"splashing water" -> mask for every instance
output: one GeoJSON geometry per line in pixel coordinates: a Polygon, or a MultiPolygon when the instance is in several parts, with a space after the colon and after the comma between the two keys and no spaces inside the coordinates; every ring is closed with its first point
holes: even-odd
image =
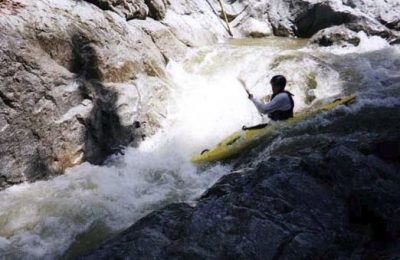
{"type": "MultiPolygon", "coordinates": [[[[273,75],[278,73],[286,75],[289,79],[288,88],[295,96],[296,110],[300,110],[309,106],[314,101],[338,95],[347,89],[343,81],[343,73],[331,62],[326,61],[325,56],[334,57],[350,53],[349,48],[342,52],[336,48],[325,49],[317,56],[316,51],[305,47],[305,41],[275,38],[260,40],[250,40],[244,39],[198,49],[194,51],[181,63],[170,62],[166,71],[173,83],[166,103],[168,114],[159,131],[136,148],[127,148],[124,156],[114,157],[106,166],[95,166],[88,163],[67,170],[66,174],[48,181],[41,181],[31,184],[21,184],[0,192],[0,256],[7,258],[53,258],[67,254],[74,256],[94,246],[112,234],[126,228],[148,213],[170,203],[183,201],[188,202],[192,201],[223,175],[230,172],[232,166],[218,164],[200,169],[190,163],[190,157],[204,149],[214,145],[223,138],[245,125],[255,125],[263,120],[247,97],[246,93],[235,78],[240,77],[245,79],[251,91],[260,98],[271,92],[268,82],[273,75]],[[88,244],[80,247],[73,241],[84,242],[88,244]]],[[[363,38],[363,51],[368,49],[368,38],[363,38]]],[[[380,42],[382,48],[390,48],[380,42]]],[[[386,68],[387,72],[398,68],[386,68]]],[[[371,71],[362,71],[366,75],[371,71]]],[[[353,52],[360,51],[356,47],[353,52]]],[[[369,69],[363,67],[359,70],[369,69]]]]}

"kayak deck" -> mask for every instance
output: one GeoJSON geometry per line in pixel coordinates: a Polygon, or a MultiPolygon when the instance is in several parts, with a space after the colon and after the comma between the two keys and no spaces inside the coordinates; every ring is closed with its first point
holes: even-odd
{"type": "MultiPolygon", "coordinates": [[[[234,133],[223,140],[213,148],[205,150],[201,153],[192,157],[191,162],[196,163],[201,163],[218,161],[231,158],[242,151],[258,144],[260,139],[273,135],[277,129],[283,126],[280,124],[265,124],[247,128],[245,127],[241,130],[234,133]]],[[[347,96],[339,98],[334,101],[313,110],[305,112],[297,113],[294,117],[287,120],[285,125],[292,125],[323,111],[329,110],[340,105],[346,105],[355,102],[356,96],[347,96]]]]}

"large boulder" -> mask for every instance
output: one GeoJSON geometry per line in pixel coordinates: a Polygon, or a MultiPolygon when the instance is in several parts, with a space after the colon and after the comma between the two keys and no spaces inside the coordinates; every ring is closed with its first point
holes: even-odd
{"type": "Polygon", "coordinates": [[[347,24],[351,24],[355,30],[363,30],[372,35],[381,35],[388,38],[391,34],[390,29],[386,27],[373,17],[369,16],[361,11],[345,5],[338,1],[317,1],[311,0],[293,1],[287,0],[289,1],[272,1],[270,7],[270,20],[276,34],[282,36],[295,35],[299,37],[310,37],[320,30],[337,25],[347,24]]]}
{"type": "MultiPolygon", "coordinates": [[[[37,3],[26,5],[19,15],[1,17],[2,37],[0,55],[1,66],[0,79],[1,107],[3,118],[2,133],[0,139],[1,147],[0,174],[3,180],[2,187],[24,181],[30,181],[62,173],[64,169],[87,160],[93,163],[101,163],[108,155],[114,153],[121,145],[136,144],[142,134],[136,126],[135,121],[123,122],[118,114],[118,101],[122,95],[111,85],[130,81],[136,74],[147,73],[146,63],[152,62],[154,67],[161,71],[164,61],[162,56],[149,37],[142,31],[126,28],[141,38],[142,46],[130,47],[134,39],[125,38],[110,26],[118,26],[113,20],[119,17],[104,16],[100,10],[93,9],[87,4],[81,5],[82,11],[90,12],[97,23],[88,24],[86,19],[78,16],[75,20],[69,16],[84,14],[73,12],[73,8],[66,8],[57,12],[51,5],[38,9],[37,3]],[[140,52],[145,53],[145,49],[152,49],[155,56],[145,58],[140,52]],[[105,30],[99,33],[96,29],[98,25],[103,25],[105,30]],[[71,24],[64,24],[64,19],[69,20],[71,24]],[[128,55],[117,52],[117,48],[128,55]]],[[[131,83],[130,91],[136,95],[135,86],[131,83]]],[[[139,112],[131,111],[133,118],[139,117],[139,112]]]]}
{"type": "MultiPolygon", "coordinates": [[[[398,168],[386,164],[378,157],[365,155],[350,146],[334,145],[325,150],[324,154],[313,153],[300,159],[290,156],[274,156],[255,166],[253,170],[242,173],[236,173],[226,176],[202,196],[194,208],[184,204],[171,205],[144,218],[115,238],[107,242],[96,251],[81,259],[106,259],[113,257],[136,259],[169,259],[177,257],[179,259],[225,259],[229,258],[258,259],[309,259],[314,257],[326,259],[373,256],[379,258],[389,248],[384,246],[385,241],[398,241],[399,219],[396,213],[400,197],[399,188],[400,180],[396,174],[398,168]],[[379,180],[379,185],[375,185],[372,179],[379,180]]],[[[387,254],[393,257],[398,256],[395,251],[387,254]]],[[[311,147],[303,147],[305,152],[311,147]]]]}
{"type": "Polygon", "coordinates": [[[161,20],[165,17],[166,13],[166,5],[168,4],[167,0],[145,0],[145,2],[149,9],[149,17],[150,17],[157,20],[161,20]]]}
{"type": "Polygon", "coordinates": [[[365,13],[381,22],[382,24],[391,29],[400,30],[400,1],[386,1],[364,0],[346,0],[342,2],[349,7],[355,8],[365,13]]]}
{"type": "Polygon", "coordinates": [[[358,46],[360,42],[361,41],[359,36],[354,32],[343,26],[336,26],[325,29],[324,29],[315,34],[310,40],[310,43],[325,47],[333,45],[348,45],[350,44],[354,46],[358,46]]]}
{"type": "Polygon", "coordinates": [[[241,2],[235,1],[234,3],[226,4],[225,7],[227,13],[230,18],[231,26],[234,30],[233,33],[235,37],[241,36],[244,37],[251,37],[256,38],[269,36],[273,34],[272,27],[268,19],[268,14],[267,5],[263,2],[255,2],[248,5],[244,5],[245,2],[241,2]]]}
{"type": "Polygon", "coordinates": [[[214,43],[220,37],[226,37],[226,32],[209,5],[187,1],[175,1],[166,13],[166,1],[143,1],[149,16],[159,19],[165,16],[163,24],[147,16],[147,21],[140,20],[118,15],[116,9],[125,2],[132,4],[141,1],[79,1],[69,0],[61,1],[55,0],[21,1],[8,0],[0,2],[0,170],[0,189],[20,182],[36,180],[63,173],[64,169],[86,161],[100,165],[108,155],[118,152],[126,145],[137,145],[143,137],[154,132],[166,110],[162,104],[155,106],[166,94],[165,66],[168,61],[181,59],[190,47],[214,43]]]}
{"type": "MultiPolygon", "coordinates": [[[[260,31],[266,31],[271,26],[275,36],[292,36],[305,38],[309,38],[319,31],[334,26],[344,25],[350,29],[357,32],[362,30],[371,35],[377,35],[391,40],[399,38],[399,34],[392,30],[398,30],[399,22],[399,15],[396,11],[399,7],[399,3],[395,1],[390,1],[383,3],[375,1],[363,0],[351,0],[345,1],[331,0],[327,1],[307,0],[288,0],[254,1],[230,1],[226,4],[226,8],[234,19],[231,24],[241,33],[246,36],[251,36],[251,33],[245,33],[252,27],[256,28],[255,32],[260,31]],[[256,24],[252,19],[256,20],[260,23],[256,24]],[[260,24],[268,24],[263,26],[260,24]]],[[[259,33],[255,33],[254,36],[259,36],[259,33]]]]}
{"type": "Polygon", "coordinates": [[[263,37],[270,36],[273,34],[272,28],[268,22],[266,21],[260,21],[254,18],[250,17],[245,17],[242,19],[236,19],[234,25],[233,23],[233,28],[235,29],[234,33],[237,37],[238,34],[243,36],[246,37],[259,38],[263,37]]]}

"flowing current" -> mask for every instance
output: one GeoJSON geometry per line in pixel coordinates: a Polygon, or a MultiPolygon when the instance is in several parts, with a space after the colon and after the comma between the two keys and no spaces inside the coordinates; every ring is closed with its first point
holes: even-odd
{"type": "Polygon", "coordinates": [[[137,148],[127,148],[124,155],[114,156],[103,166],[95,166],[88,163],[67,170],[66,174],[48,181],[41,181],[31,184],[21,184],[0,192],[0,259],[26,258],[51,259],[56,257],[72,258],[93,248],[113,234],[128,227],[145,215],[170,203],[181,202],[195,203],[195,199],[222,176],[233,170],[231,165],[215,164],[205,167],[198,167],[190,163],[191,156],[217,143],[223,138],[245,125],[254,125],[263,121],[236,78],[241,76],[246,82],[251,92],[257,97],[262,98],[270,93],[269,79],[276,74],[284,74],[289,79],[287,89],[295,95],[296,111],[308,108],[316,103],[344,94],[358,93],[359,99],[353,108],[383,104],[390,106],[400,106],[399,91],[400,71],[400,49],[389,45],[383,40],[360,33],[361,43],[359,47],[341,47],[319,48],[307,47],[304,40],[272,38],[256,40],[234,40],[194,50],[183,62],[170,62],[167,68],[167,75],[171,82],[167,97],[162,105],[167,106],[168,113],[158,132],[146,140],[137,148]],[[385,87],[388,92],[378,92],[385,87]]]}

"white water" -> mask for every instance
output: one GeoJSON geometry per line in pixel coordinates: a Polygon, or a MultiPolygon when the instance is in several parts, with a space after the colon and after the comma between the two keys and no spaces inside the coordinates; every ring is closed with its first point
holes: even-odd
{"type": "MultiPolygon", "coordinates": [[[[129,226],[146,214],[169,203],[183,201],[192,201],[223,175],[230,171],[230,165],[215,165],[202,170],[188,162],[191,156],[212,145],[242,126],[260,123],[261,118],[236,79],[239,75],[245,79],[253,93],[259,97],[270,93],[268,82],[271,76],[278,73],[288,75],[289,80],[288,89],[295,94],[296,110],[307,107],[305,99],[310,93],[319,100],[341,94],[342,86],[338,72],[309,55],[312,51],[303,47],[300,41],[274,38],[260,41],[235,41],[229,44],[222,44],[203,48],[195,51],[182,63],[170,62],[167,71],[172,84],[170,94],[165,104],[168,108],[168,114],[159,132],[145,141],[138,149],[127,148],[124,156],[112,158],[107,166],[94,166],[87,163],[70,169],[63,175],[52,180],[14,186],[0,193],[0,256],[7,258],[51,258],[62,255],[79,235],[94,226],[104,226],[111,232],[116,232],[129,226]],[[307,88],[307,81],[311,76],[315,78],[318,87],[312,90],[307,88]],[[272,66],[277,57],[293,57],[282,61],[276,66],[272,66]]],[[[323,51],[340,54],[340,50],[333,48],[323,51]]],[[[369,39],[363,39],[363,48],[367,49],[369,39]]],[[[375,48],[375,44],[371,44],[371,49],[375,48]]],[[[349,53],[348,48],[342,53],[349,53]]],[[[353,52],[359,51],[356,47],[353,52]]]]}

